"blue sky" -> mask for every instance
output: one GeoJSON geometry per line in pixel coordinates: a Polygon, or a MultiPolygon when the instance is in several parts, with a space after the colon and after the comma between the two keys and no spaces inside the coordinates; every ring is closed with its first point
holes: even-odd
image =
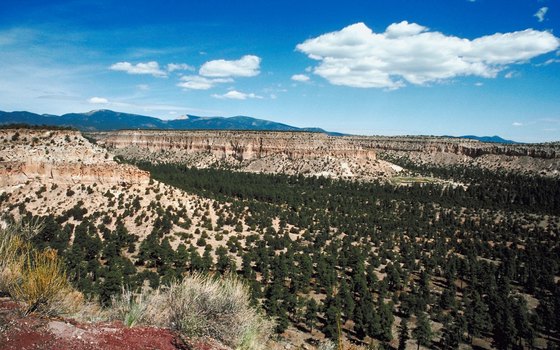
{"type": "Polygon", "coordinates": [[[488,0],[414,1],[393,0],[303,1],[236,1],[230,0],[182,1],[42,1],[6,0],[0,11],[0,110],[27,110],[38,113],[60,114],[98,109],[109,109],[170,119],[186,114],[209,116],[245,115],[301,126],[317,126],[329,130],[358,134],[395,135],[417,134],[432,135],[497,135],[525,142],[560,141],[560,3],[550,0],[492,1],[488,0]]]}

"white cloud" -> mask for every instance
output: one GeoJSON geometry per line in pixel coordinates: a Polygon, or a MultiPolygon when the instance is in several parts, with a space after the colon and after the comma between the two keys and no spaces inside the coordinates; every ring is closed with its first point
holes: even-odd
{"type": "Polygon", "coordinates": [[[89,99],[88,102],[92,104],[107,104],[109,103],[108,99],[101,97],[93,97],[89,99]]]}
{"type": "Polygon", "coordinates": [[[544,65],[548,65],[556,63],[560,63],[560,59],[551,59],[547,60],[544,64],[544,65]]]}
{"type": "Polygon", "coordinates": [[[305,82],[310,80],[309,76],[308,76],[304,74],[296,74],[291,77],[292,80],[301,82],[305,82]]]}
{"type": "Polygon", "coordinates": [[[238,60],[222,60],[224,59],[208,61],[202,65],[199,71],[200,75],[208,77],[252,77],[258,75],[259,73],[261,58],[253,55],[246,55],[238,60]]]}
{"type": "Polygon", "coordinates": [[[174,71],[181,70],[194,71],[195,69],[195,68],[187,64],[181,63],[168,63],[166,67],[168,72],[172,72],[174,71]]]}
{"type": "Polygon", "coordinates": [[[517,127],[523,126],[523,123],[518,122],[514,122],[513,121],[512,126],[517,127]]]}
{"type": "Polygon", "coordinates": [[[119,62],[112,65],[110,67],[111,70],[119,71],[123,71],[129,74],[147,74],[152,75],[156,77],[166,77],[167,73],[159,68],[159,64],[155,61],[151,61],[146,63],[139,63],[134,65],[128,62],[119,62]]]}
{"type": "Polygon", "coordinates": [[[407,21],[403,21],[399,23],[394,23],[390,25],[386,28],[385,35],[388,38],[397,38],[416,35],[429,30],[425,27],[414,23],[410,23],[407,21]]]}
{"type": "Polygon", "coordinates": [[[532,16],[537,17],[537,18],[539,22],[543,22],[548,11],[548,7],[543,7],[541,8],[532,16]]]}
{"type": "Polygon", "coordinates": [[[296,49],[308,55],[311,59],[320,61],[312,72],[328,80],[330,84],[364,88],[378,88],[395,89],[409,84],[422,85],[433,82],[439,82],[459,76],[475,76],[487,78],[493,78],[509,64],[522,63],[534,57],[557,49],[560,45],[560,40],[549,32],[530,29],[508,33],[499,33],[470,40],[436,32],[417,24],[404,21],[389,25],[384,33],[375,33],[363,23],[357,23],[346,27],[339,31],[324,34],[306,41],[297,45],[296,49]]]}
{"type": "Polygon", "coordinates": [[[212,97],[222,99],[234,99],[238,100],[255,99],[262,99],[262,97],[257,95],[253,93],[246,93],[240,92],[236,90],[232,90],[222,95],[214,94],[213,93],[212,97]]]}
{"type": "Polygon", "coordinates": [[[519,73],[515,71],[511,71],[507,72],[504,76],[504,78],[509,79],[519,76],[519,73]]]}
{"type": "Polygon", "coordinates": [[[150,89],[149,85],[145,84],[140,84],[136,85],[137,88],[142,91],[148,91],[150,89]]]}
{"type": "Polygon", "coordinates": [[[480,87],[484,85],[484,83],[480,82],[476,82],[474,85],[478,87],[480,87]]]}
{"type": "Polygon", "coordinates": [[[234,81],[230,78],[209,78],[193,75],[189,76],[185,76],[181,77],[181,82],[176,85],[185,89],[202,90],[207,90],[213,87],[217,84],[230,82],[234,81]]]}

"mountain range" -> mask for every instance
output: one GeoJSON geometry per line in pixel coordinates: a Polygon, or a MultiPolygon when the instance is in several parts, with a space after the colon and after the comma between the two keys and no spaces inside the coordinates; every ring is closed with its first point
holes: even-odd
{"type": "MultiPolygon", "coordinates": [[[[327,133],[332,136],[343,136],[343,133],[325,131],[324,129],[313,127],[301,128],[281,123],[245,116],[223,117],[204,117],[189,115],[174,120],[164,120],[157,118],[102,109],[83,113],[70,113],[61,115],[39,114],[23,111],[6,112],[0,110],[0,125],[14,124],[42,125],[72,127],[82,131],[106,131],[126,129],[152,129],[175,130],[244,130],[267,131],[298,131],[327,133]]],[[[458,137],[487,142],[513,144],[518,142],[504,139],[498,136],[481,136],[467,135],[458,137]]]]}
{"type": "Polygon", "coordinates": [[[102,109],[83,113],[72,113],[61,115],[37,114],[24,111],[5,112],[0,110],[0,124],[19,124],[59,126],[72,127],[84,131],[106,131],[124,129],[158,129],[181,130],[232,130],[289,131],[321,132],[336,136],[344,134],[333,132],[328,132],[320,128],[301,128],[281,123],[244,116],[224,117],[204,117],[189,115],[174,120],[164,120],[153,117],[125,113],[102,109]]]}

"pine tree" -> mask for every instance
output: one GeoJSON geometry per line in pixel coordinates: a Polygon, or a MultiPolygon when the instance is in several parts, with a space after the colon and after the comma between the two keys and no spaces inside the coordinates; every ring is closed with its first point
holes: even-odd
{"type": "Polygon", "coordinates": [[[380,321],[380,330],[377,337],[384,341],[389,341],[393,339],[392,331],[392,327],[394,320],[394,318],[392,310],[393,308],[391,303],[387,304],[380,300],[378,308],[378,312],[380,321]]]}
{"type": "Polygon", "coordinates": [[[468,298],[465,304],[465,316],[467,327],[467,331],[470,337],[471,344],[473,337],[479,337],[483,332],[489,328],[489,323],[490,323],[488,311],[488,307],[481,298],[479,293],[477,291],[473,291],[468,298]]]}
{"type": "Polygon", "coordinates": [[[410,339],[408,325],[408,319],[406,318],[402,318],[400,327],[399,338],[399,343],[398,350],[405,350],[406,348],[406,342],[410,339]]]}
{"type": "Polygon", "coordinates": [[[308,328],[309,328],[310,332],[312,332],[317,322],[317,318],[318,306],[316,302],[313,298],[310,298],[307,303],[306,307],[305,318],[305,323],[308,328]]]}
{"type": "Polygon", "coordinates": [[[340,320],[340,310],[336,302],[335,298],[328,296],[325,301],[324,308],[325,306],[325,323],[323,328],[323,332],[327,338],[332,339],[335,343],[338,339],[338,328],[340,320]]]}
{"type": "Polygon", "coordinates": [[[421,345],[427,347],[431,344],[431,340],[433,335],[429,320],[424,312],[421,312],[417,320],[416,327],[412,332],[412,336],[416,339],[418,345],[417,349],[419,349],[421,345]]]}

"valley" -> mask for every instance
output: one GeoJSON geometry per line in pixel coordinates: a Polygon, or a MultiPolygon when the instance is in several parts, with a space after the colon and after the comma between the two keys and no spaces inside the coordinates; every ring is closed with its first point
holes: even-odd
{"type": "Polygon", "coordinates": [[[251,301],[276,322],[268,348],[316,348],[340,342],[344,348],[441,348],[550,348],[559,344],[560,249],[558,237],[560,230],[560,152],[557,144],[500,145],[462,139],[423,137],[335,137],[317,133],[297,132],[128,130],[87,134],[54,128],[5,128],[0,131],[0,204],[3,226],[11,222],[40,220],[44,225],[32,242],[39,248],[54,248],[66,264],[70,283],[88,299],[93,298],[109,309],[123,285],[132,290],[165,286],[192,273],[208,273],[218,276],[235,275],[249,285],[251,301]]]}

